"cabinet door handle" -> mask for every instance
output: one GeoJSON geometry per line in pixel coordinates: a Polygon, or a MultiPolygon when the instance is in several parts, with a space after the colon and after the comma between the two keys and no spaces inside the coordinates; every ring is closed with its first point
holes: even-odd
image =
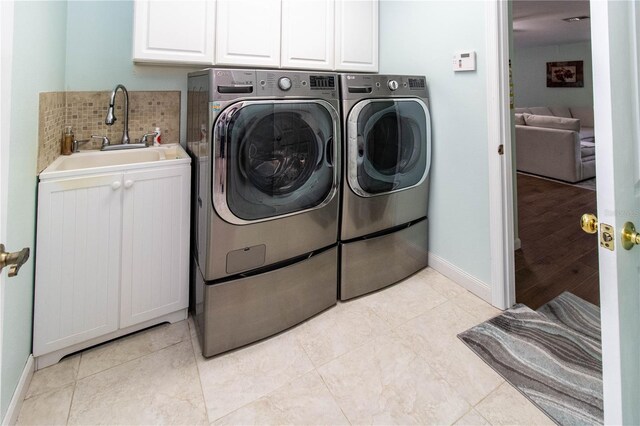
{"type": "Polygon", "coordinates": [[[135,181],[130,180],[126,180],[124,184],[125,188],[129,189],[130,188],[133,186],[134,182],[135,181]]]}
{"type": "Polygon", "coordinates": [[[112,189],[115,190],[119,189],[121,185],[121,182],[119,181],[114,181],[111,185],[112,189]]]}

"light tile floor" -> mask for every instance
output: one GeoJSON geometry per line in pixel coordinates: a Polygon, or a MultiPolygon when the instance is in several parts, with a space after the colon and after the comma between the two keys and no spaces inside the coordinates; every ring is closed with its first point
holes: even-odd
{"type": "Polygon", "coordinates": [[[367,296],[338,305],[292,329],[253,345],[210,359],[203,359],[191,320],[159,326],[85,351],[35,373],[19,416],[18,424],[199,424],[234,425],[261,424],[435,424],[480,425],[553,424],[547,417],[460,342],[456,334],[500,312],[432,269],[428,268],[396,285],[367,296]]]}

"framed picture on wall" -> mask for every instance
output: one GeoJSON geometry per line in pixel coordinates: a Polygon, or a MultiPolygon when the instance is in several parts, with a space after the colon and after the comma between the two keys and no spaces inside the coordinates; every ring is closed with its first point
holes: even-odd
{"type": "Polygon", "coordinates": [[[564,62],[547,62],[547,87],[584,87],[583,61],[566,61],[564,62]]]}

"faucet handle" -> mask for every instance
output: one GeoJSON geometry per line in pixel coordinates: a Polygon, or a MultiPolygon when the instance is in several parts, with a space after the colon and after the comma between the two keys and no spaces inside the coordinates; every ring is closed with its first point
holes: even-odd
{"type": "Polygon", "coordinates": [[[107,136],[92,135],[91,138],[94,139],[101,139],[102,141],[102,148],[103,148],[110,145],[110,141],[107,136]]]}
{"type": "Polygon", "coordinates": [[[78,153],[79,151],[79,146],[89,142],[92,140],[90,139],[78,140],[74,138],[73,142],[72,143],[72,153],[78,153]]]}
{"type": "Polygon", "coordinates": [[[148,133],[147,133],[142,136],[140,140],[142,142],[146,145],[144,146],[149,146],[148,139],[149,136],[153,136],[154,137],[158,135],[158,132],[154,132],[156,131],[148,133]]]}

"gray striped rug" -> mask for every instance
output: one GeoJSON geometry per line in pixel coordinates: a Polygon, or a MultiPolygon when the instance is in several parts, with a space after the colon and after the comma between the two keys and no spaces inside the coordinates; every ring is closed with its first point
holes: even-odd
{"type": "Polygon", "coordinates": [[[565,292],[535,312],[524,305],[517,305],[500,315],[459,334],[459,338],[487,363],[556,422],[561,425],[603,425],[602,379],[602,365],[599,308],[586,302],[570,293],[565,292]]]}

